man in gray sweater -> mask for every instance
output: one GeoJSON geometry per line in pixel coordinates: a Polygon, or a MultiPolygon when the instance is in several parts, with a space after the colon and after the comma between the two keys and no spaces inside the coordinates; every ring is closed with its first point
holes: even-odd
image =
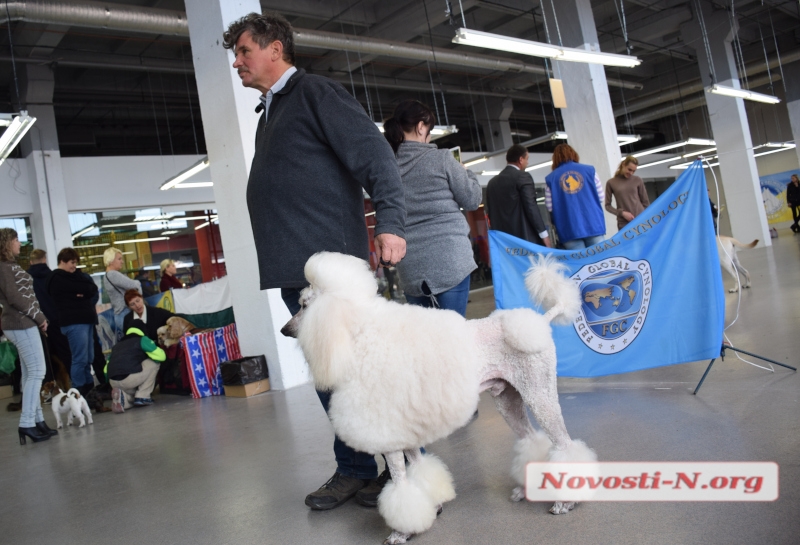
{"type": "MultiPolygon", "coordinates": [[[[359,103],[339,84],[327,78],[309,74],[294,66],[293,29],[286,19],[276,14],[263,15],[252,13],[230,25],[224,36],[224,47],[234,51],[236,68],[244,86],[258,89],[263,95],[256,111],[263,112],[258,124],[253,160],[247,190],[247,200],[257,252],[261,289],[281,288],[283,299],[292,314],[299,311],[299,292],[306,285],[303,268],[308,258],[318,251],[342,252],[364,259],[369,257],[368,238],[364,216],[363,190],[371,196],[376,212],[375,251],[382,264],[395,265],[405,256],[405,210],[402,184],[391,149],[359,103]]],[[[377,464],[371,455],[355,451],[336,437],[334,445],[338,471],[320,489],[307,496],[305,502],[312,509],[323,510],[337,507],[356,495],[361,503],[374,504],[381,487],[373,481],[377,475],[377,464]]],[[[327,412],[330,392],[317,392],[327,412]]]]}

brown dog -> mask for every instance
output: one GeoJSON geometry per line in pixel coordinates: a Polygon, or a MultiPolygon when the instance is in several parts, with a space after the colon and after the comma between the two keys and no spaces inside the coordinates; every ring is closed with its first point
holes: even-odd
{"type": "Polygon", "coordinates": [[[195,332],[196,328],[192,323],[185,319],[177,316],[173,316],[167,320],[166,325],[158,328],[158,340],[165,348],[179,343],[181,338],[187,333],[191,333],[195,332]]]}

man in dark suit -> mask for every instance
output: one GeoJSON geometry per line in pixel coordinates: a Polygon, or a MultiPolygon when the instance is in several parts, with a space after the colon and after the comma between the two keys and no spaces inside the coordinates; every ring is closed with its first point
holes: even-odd
{"type": "Polygon", "coordinates": [[[528,152],[525,147],[515,144],[508,149],[506,156],[507,166],[496,176],[490,180],[487,187],[486,206],[491,229],[501,231],[536,244],[552,247],[546,226],[537,204],[533,178],[525,170],[528,165],[528,152]]]}
{"type": "Polygon", "coordinates": [[[142,295],[134,289],[125,291],[124,299],[127,306],[132,311],[125,316],[123,323],[123,330],[127,332],[130,327],[135,327],[133,324],[135,320],[139,320],[145,324],[143,331],[147,337],[158,343],[157,329],[166,324],[167,320],[175,315],[166,309],[145,305],[142,295]]]}

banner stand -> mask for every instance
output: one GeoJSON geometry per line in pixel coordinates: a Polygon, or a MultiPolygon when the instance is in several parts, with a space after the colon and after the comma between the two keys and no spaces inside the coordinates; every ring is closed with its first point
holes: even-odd
{"type": "MultiPolygon", "coordinates": [[[[741,349],[736,348],[726,343],[723,342],[720,353],[720,357],[724,362],[725,352],[726,348],[736,352],[740,352],[755,358],[796,371],[797,369],[789,365],[778,362],[756,354],[751,353],[741,349]]],[[[710,362],[706,370],[692,395],[696,395],[702,385],[712,366],[716,360],[714,357],[710,362]]]]}

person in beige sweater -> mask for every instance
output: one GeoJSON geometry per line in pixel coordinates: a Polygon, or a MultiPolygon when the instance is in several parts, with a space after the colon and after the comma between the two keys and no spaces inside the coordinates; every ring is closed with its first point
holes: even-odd
{"type": "Polygon", "coordinates": [[[18,431],[20,444],[25,444],[28,437],[35,442],[46,440],[57,433],[46,425],[41,407],[39,393],[45,373],[45,358],[39,330],[43,332],[47,330],[48,323],[38,304],[33,287],[33,278],[17,264],[16,260],[20,252],[20,243],[16,230],[3,227],[0,231],[0,305],[3,309],[0,325],[5,335],[15,346],[19,355],[21,370],[22,409],[18,431]]]}
{"type": "Polygon", "coordinates": [[[648,196],[641,178],[635,175],[638,165],[638,160],[632,156],[627,156],[620,164],[613,178],[607,180],[605,195],[605,210],[617,217],[617,225],[620,230],[650,205],[648,196]],[[612,206],[612,196],[616,202],[616,207],[612,206]]]}

